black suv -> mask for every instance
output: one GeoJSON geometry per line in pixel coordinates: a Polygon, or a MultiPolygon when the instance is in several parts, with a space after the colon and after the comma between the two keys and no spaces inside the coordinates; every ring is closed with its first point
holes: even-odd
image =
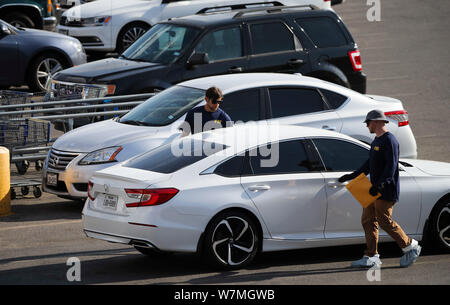
{"type": "Polygon", "coordinates": [[[50,90],[55,97],[63,95],[81,94],[84,98],[158,91],[185,80],[212,75],[245,72],[273,72],[296,73],[315,77],[345,86],[362,93],[366,92],[366,77],[362,70],[360,54],[356,44],[344,23],[334,11],[320,10],[312,6],[302,6],[286,7],[274,7],[201,14],[169,20],[155,25],[118,58],[103,59],[59,72],[53,79],[50,90]]]}

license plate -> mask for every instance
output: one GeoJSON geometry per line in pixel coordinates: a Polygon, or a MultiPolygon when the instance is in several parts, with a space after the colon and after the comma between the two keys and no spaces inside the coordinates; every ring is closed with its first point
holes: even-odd
{"type": "Polygon", "coordinates": [[[69,31],[68,30],[60,29],[59,28],[59,33],[66,35],[69,35],[69,31]]]}
{"type": "Polygon", "coordinates": [[[57,186],[58,178],[58,174],[54,173],[47,173],[46,182],[47,180],[47,185],[51,186],[55,186],[55,187],[57,186]]]}
{"type": "Polygon", "coordinates": [[[118,200],[118,196],[114,195],[105,194],[103,205],[104,207],[116,210],[118,200]]]}

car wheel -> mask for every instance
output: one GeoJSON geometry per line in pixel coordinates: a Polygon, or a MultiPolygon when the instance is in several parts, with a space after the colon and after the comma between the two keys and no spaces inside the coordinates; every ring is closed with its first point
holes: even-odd
{"type": "Polygon", "coordinates": [[[45,91],[45,86],[48,80],[52,78],[54,74],[66,68],[67,66],[61,56],[56,54],[47,54],[38,57],[32,62],[29,69],[28,78],[28,85],[33,92],[45,91]]]}
{"type": "Polygon", "coordinates": [[[445,200],[441,201],[438,205],[431,218],[431,234],[432,234],[431,238],[433,239],[434,243],[438,248],[443,250],[450,251],[450,199],[448,196],[445,200]]]}
{"type": "Polygon", "coordinates": [[[147,31],[150,27],[149,25],[142,23],[133,23],[124,27],[119,34],[118,39],[116,51],[120,54],[124,51],[130,46],[147,31]]]}
{"type": "Polygon", "coordinates": [[[30,28],[35,28],[35,25],[31,18],[24,14],[19,12],[14,12],[5,16],[3,20],[15,27],[30,28]]]}
{"type": "Polygon", "coordinates": [[[211,221],[206,231],[204,252],[209,262],[215,266],[228,269],[236,269],[241,268],[249,264],[254,258],[258,252],[260,240],[257,228],[254,222],[247,214],[237,211],[230,211],[219,215],[211,221]]]}

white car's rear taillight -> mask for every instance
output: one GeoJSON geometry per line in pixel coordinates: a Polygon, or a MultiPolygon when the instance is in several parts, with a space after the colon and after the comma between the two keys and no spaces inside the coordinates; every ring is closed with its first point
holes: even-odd
{"type": "Polygon", "coordinates": [[[403,110],[399,110],[401,111],[396,111],[386,112],[384,113],[386,116],[387,117],[394,120],[398,122],[398,126],[400,127],[409,125],[408,116],[408,115],[407,111],[403,110]]]}
{"type": "Polygon", "coordinates": [[[362,64],[361,55],[359,50],[354,50],[356,51],[351,51],[348,53],[353,67],[354,71],[362,71],[362,64]]]}
{"type": "Polygon", "coordinates": [[[164,188],[162,189],[124,189],[128,197],[136,200],[136,202],[126,204],[127,207],[135,207],[150,206],[159,205],[164,203],[168,201],[176,195],[180,190],[173,188],[164,188]]]}

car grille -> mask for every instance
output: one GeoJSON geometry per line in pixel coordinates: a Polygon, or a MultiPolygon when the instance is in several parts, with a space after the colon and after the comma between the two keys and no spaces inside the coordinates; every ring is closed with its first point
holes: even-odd
{"type": "Polygon", "coordinates": [[[48,168],[57,170],[64,171],[69,163],[80,154],[78,153],[66,152],[53,149],[51,149],[48,160],[48,168]]]}

